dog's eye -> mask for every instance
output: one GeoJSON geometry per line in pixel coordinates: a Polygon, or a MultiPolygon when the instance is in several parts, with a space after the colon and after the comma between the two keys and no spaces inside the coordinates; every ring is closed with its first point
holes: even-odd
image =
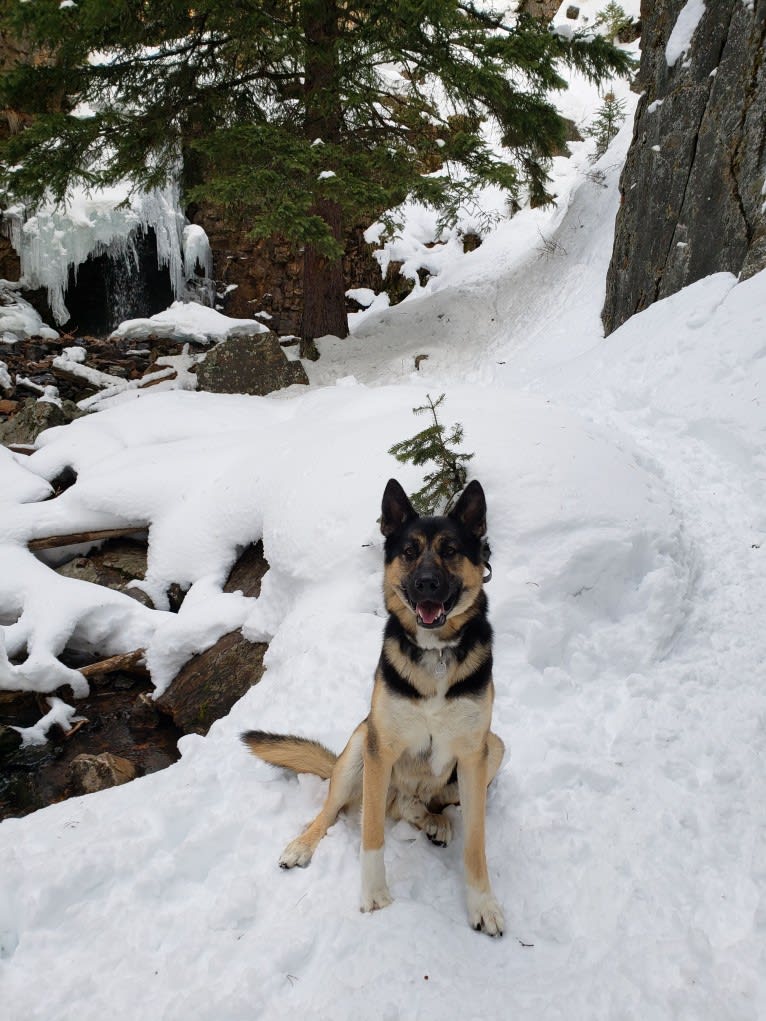
{"type": "Polygon", "coordinates": [[[413,561],[417,558],[418,554],[417,548],[411,545],[406,547],[403,552],[404,558],[409,561],[413,561]]]}
{"type": "Polygon", "coordinates": [[[448,544],[442,547],[441,554],[444,558],[452,558],[457,552],[457,548],[450,544],[448,544]]]}

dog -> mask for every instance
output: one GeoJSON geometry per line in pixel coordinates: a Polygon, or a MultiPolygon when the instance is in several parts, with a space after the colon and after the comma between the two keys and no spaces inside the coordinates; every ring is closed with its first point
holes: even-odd
{"type": "Polygon", "coordinates": [[[384,817],[409,821],[437,845],[446,846],[452,837],[450,818],[441,811],[448,805],[461,804],[464,823],[464,865],[469,922],[473,928],[493,936],[503,935],[503,913],[491,889],[485,854],[485,812],[487,788],[499,768],[505,750],[502,740],[490,730],[494,692],[492,676],[492,631],[487,616],[488,602],[483,588],[488,561],[485,494],[478,481],[470,482],[451,511],[444,516],[419,516],[398,481],[389,480],[382,499],[381,530],[384,536],[384,598],[388,613],[368,717],[356,727],[340,757],[313,740],[258,731],[242,733],[242,740],[258,758],[298,773],[312,773],[331,782],[322,810],[300,835],[288,844],[278,862],[283,869],[308,865],[319,842],[342,810],[362,807],[361,911],[380,909],[391,903],[384,867],[384,817]]]}

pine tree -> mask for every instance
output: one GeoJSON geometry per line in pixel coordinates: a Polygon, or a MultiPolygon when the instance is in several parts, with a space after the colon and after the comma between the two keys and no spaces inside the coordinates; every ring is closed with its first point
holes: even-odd
{"type": "Polygon", "coordinates": [[[427,404],[412,409],[416,415],[431,413],[432,423],[409,439],[394,444],[388,451],[401,463],[412,463],[420,467],[432,461],[435,469],[424,476],[424,485],[416,492],[411,495],[412,504],[420,514],[447,513],[458,495],[465,487],[467,480],[466,464],[473,458],[473,454],[462,453],[455,449],[463,442],[463,429],[461,423],[454,424],[448,434],[438,419],[437,410],[446,399],[443,392],[435,402],[427,393],[427,404]]]}
{"type": "Polygon", "coordinates": [[[627,15],[623,7],[614,0],[610,0],[604,9],[598,13],[594,23],[595,27],[604,27],[607,38],[614,41],[618,39],[620,35],[632,29],[633,21],[631,17],[627,15]]]}
{"type": "Polygon", "coordinates": [[[192,6],[173,0],[81,0],[63,7],[58,0],[0,0],[0,31],[29,41],[46,55],[46,61],[21,63],[0,76],[0,106],[34,117],[32,125],[2,143],[0,183],[8,196],[32,204],[49,194],[60,200],[75,181],[99,186],[127,178],[142,189],[180,176],[185,202],[214,201],[257,235],[281,234],[304,252],[303,355],[311,354],[316,335],[347,333],[341,259],[345,228],[372,220],[410,195],[453,215],[461,199],[482,183],[495,183],[513,194],[525,183],[534,202],[546,202],[547,160],[563,140],[563,125],[548,96],[565,85],[558,69],[566,63],[594,80],[629,70],[631,58],[601,37],[564,39],[530,17],[501,16],[474,0],[198,0],[192,6]],[[507,155],[497,156],[481,131],[487,119],[496,122],[507,155]]]}
{"type": "Polygon", "coordinates": [[[596,148],[592,158],[593,162],[600,158],[606,151],[619,130],[625,119],[625,101],[616,97],[610,90],[605,96],[588,131],[589,135],[596,140],[596,148]]]}

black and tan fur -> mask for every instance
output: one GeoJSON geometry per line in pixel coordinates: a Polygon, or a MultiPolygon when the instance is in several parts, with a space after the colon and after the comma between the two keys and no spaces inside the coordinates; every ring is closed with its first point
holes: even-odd
{"type": "Polygon", "coordinates": [[[284,868],[307,865],[321,839],[343,809],[362,807],[362,911],[370,911],[390,904],[383,858],[385,816],[406,820],[425,832],[435,844],[446,845],[451,838],[451,822],[441,809],[450,804],[461,804],[464,823],[464,862],[470,925],[496,937],[503,932],[503,914],[491,890],[485,855],[485,808],[487,787],[498,770],[504,751],[502,742],[490,729],[493,698],[492,639],[483,584],[486,565],[486,508],[483,490],[477,481],[469,483],[450,515],[439,517],[418,517],[399,483],[391,479],[383,495],[381,526],[385,539],[384,595],[388,616],[372,696],[371,709],[338,757],[315,741],[251,731],[241,736],[254,754],[272,764],[330,779],[325,805],[311,824],[285,848],[279,863],[284,868]]]}

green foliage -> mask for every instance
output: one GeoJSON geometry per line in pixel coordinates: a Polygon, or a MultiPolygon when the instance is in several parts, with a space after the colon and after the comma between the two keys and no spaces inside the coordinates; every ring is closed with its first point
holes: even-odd
{"type": "Polygon", "coordinates": [[[463,441],[463,429],[459,423],[454,424],[448,433],[438,419],[437,410],[445,400],[444,393],[434,402],[427,393],[427,404],[413,409],[414,414],[430,414],[432,423],[409,439],[394,444],[388,451],[402,464],[411,463],[420,467],[433,461],[434,469],[424,476],[424,485],[416,492],[411,495],[412,504],[420,514],[447,513],[455,499],[465,487],[467,480],[466,464],[475,455],[462,453],[455,449],[463,441]]]}
{"type": "Polygon", "coordinates": [[[607,38],[614,40],[618,38],[620,34],[631,28],[633,24],[633,20],[624,10],[620,4],[610,0],[606,7],[597,15],[594,24],[598,27],[603,27],[606,31],[607,38]]]}
{"type": "Polygon", "coordinates": [[[525,183],[534,203],[546,202],[547,161],[563,140],[562,122],[548,96],[565,85],[559,70],[569,64],[594,81],[630,70],[630,58],[602,37],[563,39],[532,18],[498,14],[476,0],[256,0],[247,3],[198,0],[193,6],[174,0],[78,0],[77,6],[61,7],[58,0],[0,0],[0,32],[37,49],[44,59],[19,64],[0,75],[0,106],[34,117],[33,125],[0,144],[0,185],[8,196],[34,204],[50,193],[61,200],[74,182],[104,186],[126,177],[143,188],[180,175],[187,201],[213,201],[260,235],[278,231],[298,246],[310,244],[329,257],[339,255],[340,243],[316,205],[331,202],[339,209],[342,223],[368,222],[410,195],[441,210],[445,222],[453,218],[460,200],[483,183],[495,183],[514,194],[525,183]],[[482,125],[494,121],[508,154],[500,158],[485,142],[482,125]]]}
{"type": "Polygon", "coordinates": [[[596,140],[596,148],[592,159],[593,163],[604,154],[625,120],[625,110],[626,104],[624,100],[618,99],[611,90],[605,95],[602,103],[597,112],[593,122],[588,129],[588,134],[596,140]]]}

